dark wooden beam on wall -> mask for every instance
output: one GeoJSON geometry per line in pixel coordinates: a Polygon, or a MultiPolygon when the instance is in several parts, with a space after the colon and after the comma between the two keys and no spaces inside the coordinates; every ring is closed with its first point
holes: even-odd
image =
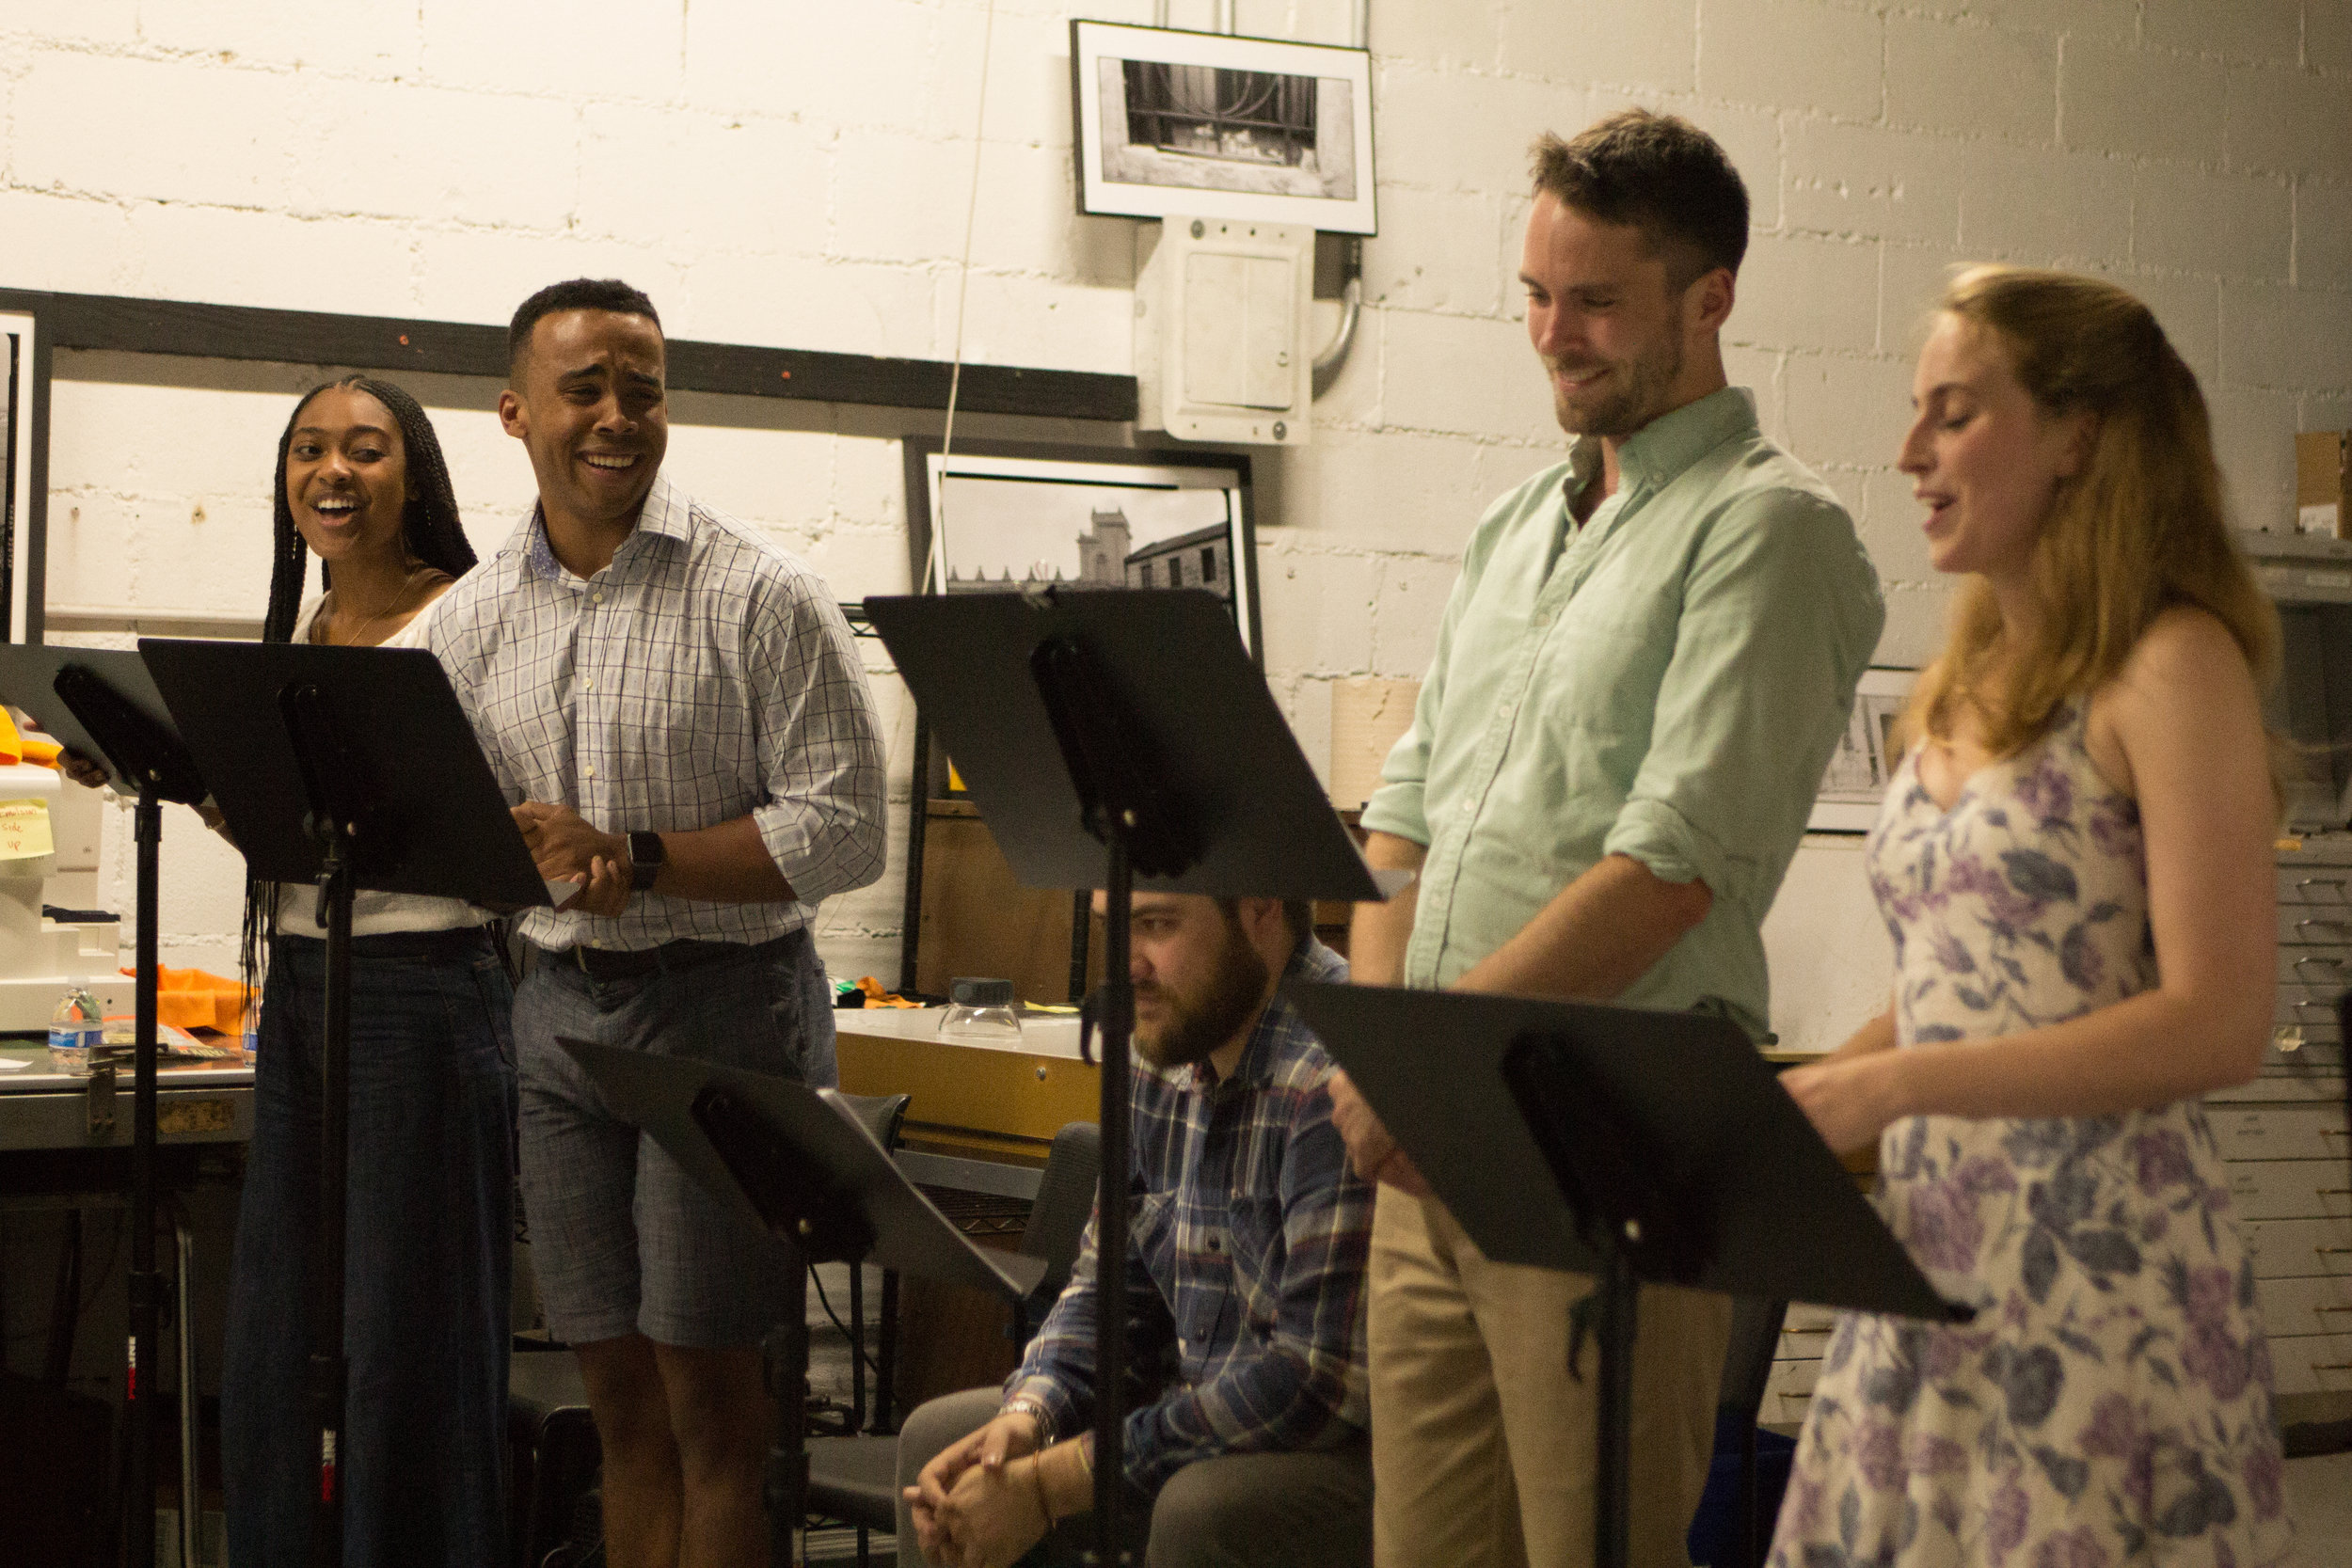
{"type": "MultiPolygon", "coordinates": [[[[506,373],[503,326],[72,293],[0,290],[0,310],[32,313],[41,321],[46,346],[497,377],[506,373]]],[[[670,386],[673,389],[917,409],[946,408],[953,368],[946,362],[673,339],[668,343],[670,386]]],[[[966,363],[957,393],[958,407],[967,412],[1130,422],[1137,411],[1133,376],[966,363]]]]}

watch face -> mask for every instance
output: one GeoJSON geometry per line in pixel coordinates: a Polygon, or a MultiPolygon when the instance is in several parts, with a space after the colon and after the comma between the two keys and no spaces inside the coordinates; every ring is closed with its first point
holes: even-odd
{"type": "Polygon", "coordinates": [[[627,835],[631,874],[631,890],[641,892],[649,890],[659,874],[665,858],[663,842],[659,832],[634,832],[627,835]]]}

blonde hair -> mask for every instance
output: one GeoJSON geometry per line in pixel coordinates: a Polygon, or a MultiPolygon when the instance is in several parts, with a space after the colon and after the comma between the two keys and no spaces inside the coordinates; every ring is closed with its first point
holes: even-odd
{"type": "Polygon", "coordinates": [[[2277,612],[2253,578],[2233,540],[2205,403],[2197,381],[2144,304],[2112,283],[2059,272],[1984,264],[1963,271],[1947,286],[1938,311],[1981,331],[2006,350],[2019,381],[2045,416],[2087,411],[2096,423],[2083,470],[2059,484],[2033,551],[2030,580],[2037,619],[1996,677],[1991,664],[2004,624],[1989,583],[1973,577],[1959,590],[1946,646],[1915,685],[1900,725],[1906,738],[1948,736],[1962,705],[1977,708],[1994,756],[2010,755],[2046,732],[2061,704],[2087,695],[2120,673],[2142,634],[2165,610],[2183,604],[2208,610],[2229,628],[2265,691],[2278,675],[2281,637],[2277,612]]]}

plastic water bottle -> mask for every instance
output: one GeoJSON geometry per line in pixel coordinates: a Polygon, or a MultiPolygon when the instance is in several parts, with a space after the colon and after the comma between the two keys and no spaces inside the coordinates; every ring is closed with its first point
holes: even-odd
{"type": "Polygon", "coordinates": [[[53,1011],[48,1037],[50,1060],[54,1069],[76,1075],[87,1075],[91,1070],[91,1058],[103,1035],[103,1021],[99,1006],[87,988],[73,987],[63,995],[53,1011]]]}

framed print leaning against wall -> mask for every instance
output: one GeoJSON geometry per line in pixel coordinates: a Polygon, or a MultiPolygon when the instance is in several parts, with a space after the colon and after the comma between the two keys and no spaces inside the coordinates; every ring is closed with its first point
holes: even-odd
{"type": "Polygon", "coordinates": [[[943,457],[937,441],[912,436],[904,441],[912,582],[919,593],[1014,592],[1057,584],[1078,589],[1202,588],[1226,601],[1246,649],[1262,662],[1249,457],[1239,453],[984,442],[960,444],[943,457]]]}
{"type": "Polygon", "coordinates": [[[1867,832],[1875,824],[1885,790],[1902,759],[1893,747],[1892,732],[1918,672],[1910,669],[1870,668],[1861,677],[1848,727],[1828,765],[1807,825],[1807,832],[1867,832]]]}
{"type": "MultiPolygon", "coordinates": [[[[1074,445],[973,442],[943,455],[937,439],[910,436],[903,441],[911,582],[918,594],[1009,593],[1054,586],[1075,591],[1207,590],[1224,600],[1245,648],[1262,663],[1249,456],[1210,450],[1153,451],[1074,445]]],[[[1089,938],[1088,895],[1020,889],[917,713],[907,840],[899,990],[935,994],[957,974],[1010,977],[1028,1000],[1078,1001],[1101,961],[1089,938]]]]}

